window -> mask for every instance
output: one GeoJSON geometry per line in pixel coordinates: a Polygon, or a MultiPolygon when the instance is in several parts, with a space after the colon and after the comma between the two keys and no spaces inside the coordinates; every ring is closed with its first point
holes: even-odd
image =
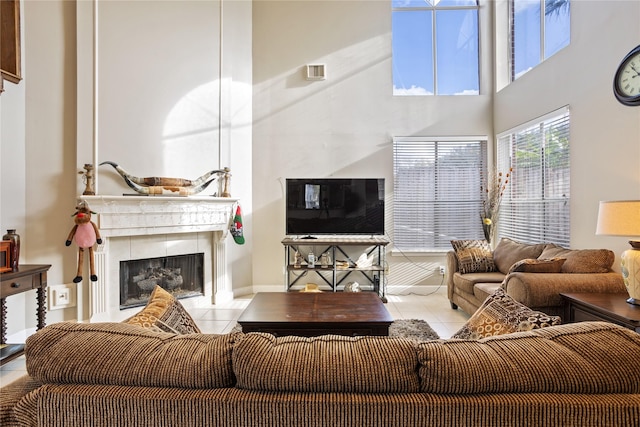
{"type": "Polygon", "coordinates": [[[478,16],[478,0],[392,0],[393,95],[477,95],[479,91],[478,16]]]}
{"type": "Polygon", "coordinates": [[[486,167],[487,145],[486,138],[478,137],[461,139],[453,138],[436,138],[407,137],[394,139],[394,245],[404,251],[443,251],[451,249],[450,240],[482,238],[483,234],[480,220],[481,200],[481,176],[486,167]]]}
{"type": "Polygon", "coordinates": [[[497,151],[497,169],[502,170],[513,168],[510,183],[503,196],[498,224],[499,235],[530,243],[551,242],[567,247],[570,243],[570,174],[569,141],[570,115],[567,107],[532,122],[498,136],[497,151]]]}
{"type": "Polygon", "coordinates": [[[511,80],[513,81],[543,61],[556,53],[570,43],[570,0],[511,0],[510,4],[511,12],[511,36],[512,40],[511,65],[511,80]]]}

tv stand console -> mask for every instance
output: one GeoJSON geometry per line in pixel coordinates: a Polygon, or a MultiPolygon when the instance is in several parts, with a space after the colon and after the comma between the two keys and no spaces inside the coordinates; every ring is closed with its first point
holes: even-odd
{"type": "Polygon", "coordinates": [[[323,236],[312,239],[286,237],[282,241],[285,253],[285,291],[304,290],[306,284],[314,279],[319,281],[319,289],[336,292],[344,291],[345,285],[350,282],[346,278],[356,279],[362,290],[369,290],[377,293],[383,302],[387,302],[386,295],[386,247],[390,242],[385,236],[358,236],[354,237],[332,236],[323,236]],[[314,265],[310,266],[308,262],[308,253],[313,252],[316,260],[314,265]],[[301,255],[301,262],[296,264],[296,251],[301,255]],[[326,262],[322,263],[324,253],[326,262]],[[360,258],[362,265],[357,265],[360,258]]]}

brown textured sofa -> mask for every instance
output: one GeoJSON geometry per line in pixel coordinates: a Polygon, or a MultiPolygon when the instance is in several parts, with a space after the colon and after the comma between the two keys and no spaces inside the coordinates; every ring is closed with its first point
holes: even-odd
{"type": "MultiPolygon", "coordinates": [[[[502,287],[510,297],[532,309],[551,315],[563,316],[563,310],[561,293],[580,292],[597,292],[622,293],[626,291],[622,275],[611,270],[616,255],[608,249],[566,249],[554,244],[528,244],[502,238],[494,250],[486,254],[488,262],[476,263],[479,271],[461,271],[459,257],[453,250],[447,253],[447,266],[446,281],[448,289],[448,295],[452,308],[459,308],[472,315],[488,296],[492,294],[498,287],[502,287]],[[543,264],[542,261],[561,261],[543,264]]],[[[473,256],[479,256],[477,251],[473,256]]]]}
{"type": "Polygon", "coordinates": [[[1,426],[420,426],[606,426],[638,425],[640,418],[640,371],[636,370],[640,354],[640,334],[609,323],[585,322],[515,333],[478,340],[441,340],[418,343],[403,338],[322,336],[317,338],[279,337],[261,333],[217,335],[196,334],[180,335],[154,331],[123,323],[57,323],[44,328],[28,338],[26,346],[27,375],[1,390],[0,419],[1,426]]]}

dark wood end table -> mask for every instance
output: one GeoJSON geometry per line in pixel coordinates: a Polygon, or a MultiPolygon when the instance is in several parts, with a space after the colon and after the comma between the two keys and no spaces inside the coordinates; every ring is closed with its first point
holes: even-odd
{"type": "Polygon", "coordinates": [[[280,336],[293,335],[306,337],[333,334],[350,336],[359,335],[369,335],[388,336],[389,326],[394,320],[377,294],[372,292],[347,293],[338,292],[307,293],[303,292],[258,292],[237,321],[242,327],[244,332],[265,332],[280,336]]]}
{"type": "Polygon", "coordinates": [[[0,288],[0,365],[4,364],[18,357],[24,353],[24,343],[12,344],[6,343],[6,317],[7,313],[6,304],[6,297],[36,289],[37,307],[37,330],[41,329],[45,327],[46,302],[47,272],[52,265],[20,265],[18,271],[14,272],[9,272],[0,274],[1,283],[0,288]]]}
{"type": "Polygon", "coordinates": [[[572,323],[584,321],[605,321],[617,324],[640,333],[640,306],[630,304],[625,301],[629,298],[627,293],[610,294],[608,293],[562,293],[561,296],[564,302],[564,319],[565,323],[572,323]]]}

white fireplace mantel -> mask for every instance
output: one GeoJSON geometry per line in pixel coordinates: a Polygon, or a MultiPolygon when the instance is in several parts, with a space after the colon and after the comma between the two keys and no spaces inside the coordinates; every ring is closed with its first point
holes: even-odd
{"type": "Polygon", "coordinates": [[[233,216],[233,211],[238,199],[204,196],[179,197],[175,196],[80,196],[78,201],[85,201],[91,210],[96,213],[92,218],[98,227],[103,241],[98,247],[95,254],[95,266],[98,273],[98,281],[92,284],[90,294],[91,308],[90,321],[106,321],[113,320],[113,311],[117,309],[116,301],[111,301],[109,284],[113,285],[118,283],[118,278],[109,278],[109,242],[110,238],[174,234],[179,233],[193,233],[212,232],[214,237],[212,250],[213,282],[212,301],[222,301],[232,298],[231,269],[228,261],[226,239],[233,216]]]}

